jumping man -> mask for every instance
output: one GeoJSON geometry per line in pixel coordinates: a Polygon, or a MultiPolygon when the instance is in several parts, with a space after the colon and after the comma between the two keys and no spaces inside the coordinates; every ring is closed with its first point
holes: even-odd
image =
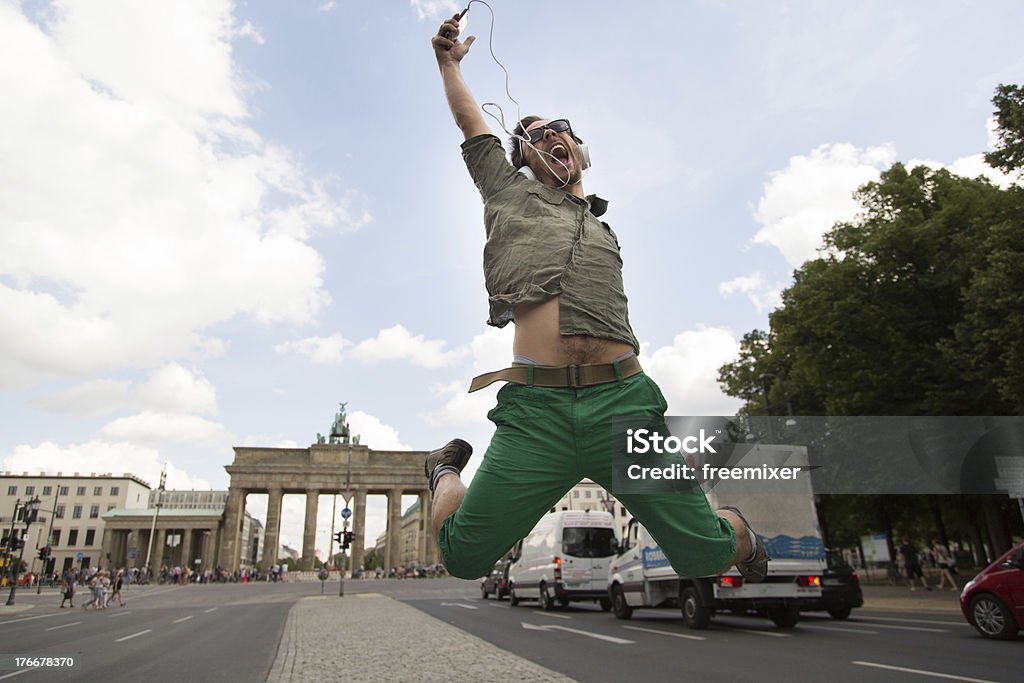
{"type": "MultiPolygon", "coordinates": [[[[459,438],[431,453],[424,465],[433,495],[432,518],[447,571],[466,579],[480,577],[573,486],[586,476],[610,491],[612,476],[612,419],[618,415],[662,421],[668,406],[658,387],[641,369],[636,356],[639,346],[629,323],[619,247],[615,233],[601,219],[608,202],[583,191],[582,172],[589,164],[588,153],[567,119],[523,118],[511,140],[511,165],[499,139],[491,133],[459,68],[475,37],[460,41],[456,18],[443,22],[432,42],[449,107],[465,139],[461,153],[483,200],[485,229],[484,270],[489,299],[489,324],[500,327],[514,321],[513,366],[474,379],[471,391],[500,380],[508,382],[497,394],[497,406],[487,415],[497,428],[481,465],[468,490],[458,478],[473,449],[459,438]]],[[[620,494],[618,498],[647,529],[681,576],[718,574],[734,564],[749,582],[765,578],[768,559],[764,546],[735,509],[712,510],[699,486],[663,494],[620,494]]]]}

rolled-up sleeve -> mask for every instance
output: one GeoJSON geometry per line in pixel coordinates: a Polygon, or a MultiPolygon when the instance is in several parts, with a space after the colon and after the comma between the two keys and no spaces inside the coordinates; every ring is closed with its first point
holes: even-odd
{"type": "Polygon", "coordinates": [[[490,133],[469,138],[462,145],[462,154],[468,170],[482,197],[485,202],[515,181],[517,177],[516,171],[507,160],[500,139],[490,133]]]}

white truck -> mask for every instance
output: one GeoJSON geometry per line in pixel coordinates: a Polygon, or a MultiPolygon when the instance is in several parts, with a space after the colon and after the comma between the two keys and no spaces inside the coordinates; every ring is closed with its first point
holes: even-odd
{"type": "Polygon", "coordinates": [[[520,541],[511,551],[512,563],[509,569],[509,591],[510,603],[514,608],[522,600],[538,600],[543,610],[551,610],[557,604],[565,608],[572,601],[597,601],[606,612],[612,607],[608,594],[609,561],[617,550],[614,518],[609,512],[557,511],[545,515],[526,538],[520,541]]]}
{"type": "MultiPolygon", "coordinates": [[[[801,602],[821,598],[821,576],[825,568],[825,554],[815,508],[808,470],[802,469],[803,475],[772,492],[762,482],[757,487],[741,481],[719,481],[707,494],[713,510],[725,505],[736,505],[764,542],[771,558],[767,579],[760,583],[746,583],[734,566],[719,576],[681,577],[673,570],[661,549],[636,519],[631,520],[617,555],[611,559],[608,589],[615,617],[629,620],[634,608],[680,607],[685,624],[694,629],[706,629],[715,613],[721,610],[740,615],[752,610],[767,614],[777,626],[788,628],[799,622],[801,602]]],[[[766,463],[770,466],[805,468],[808,463],[805,447],[757,445],[748,462],[766,463]]]]}

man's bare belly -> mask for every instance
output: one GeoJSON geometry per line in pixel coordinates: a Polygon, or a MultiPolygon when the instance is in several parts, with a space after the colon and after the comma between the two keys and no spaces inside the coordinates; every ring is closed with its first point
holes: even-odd
{"type": "Polygon", "coordinates": [[[559,297],[556,296],[540,304],[514,306],[515,332],[512,350],[514,354],[531,358],[540,364],[554,366],[609,362],[633,351],[631,344],[583,335],[562,336],[559,332],[559,297]]]}

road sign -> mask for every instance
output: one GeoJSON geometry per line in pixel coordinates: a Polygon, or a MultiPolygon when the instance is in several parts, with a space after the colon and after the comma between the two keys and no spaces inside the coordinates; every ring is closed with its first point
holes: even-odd
{"type": "Polygon", "coordinates": [[[80,552],[76,553],[76,558],[79,562],[80,561],[84,558],[84,554],[83,552],[80,552]]]}
{"type": "Polygon", "coordinates": [[[345,507],[341,512],[342,519],[346,519],[346,520],[350,518],[352,513],[350,509],[351,508],[345,507]]]}

